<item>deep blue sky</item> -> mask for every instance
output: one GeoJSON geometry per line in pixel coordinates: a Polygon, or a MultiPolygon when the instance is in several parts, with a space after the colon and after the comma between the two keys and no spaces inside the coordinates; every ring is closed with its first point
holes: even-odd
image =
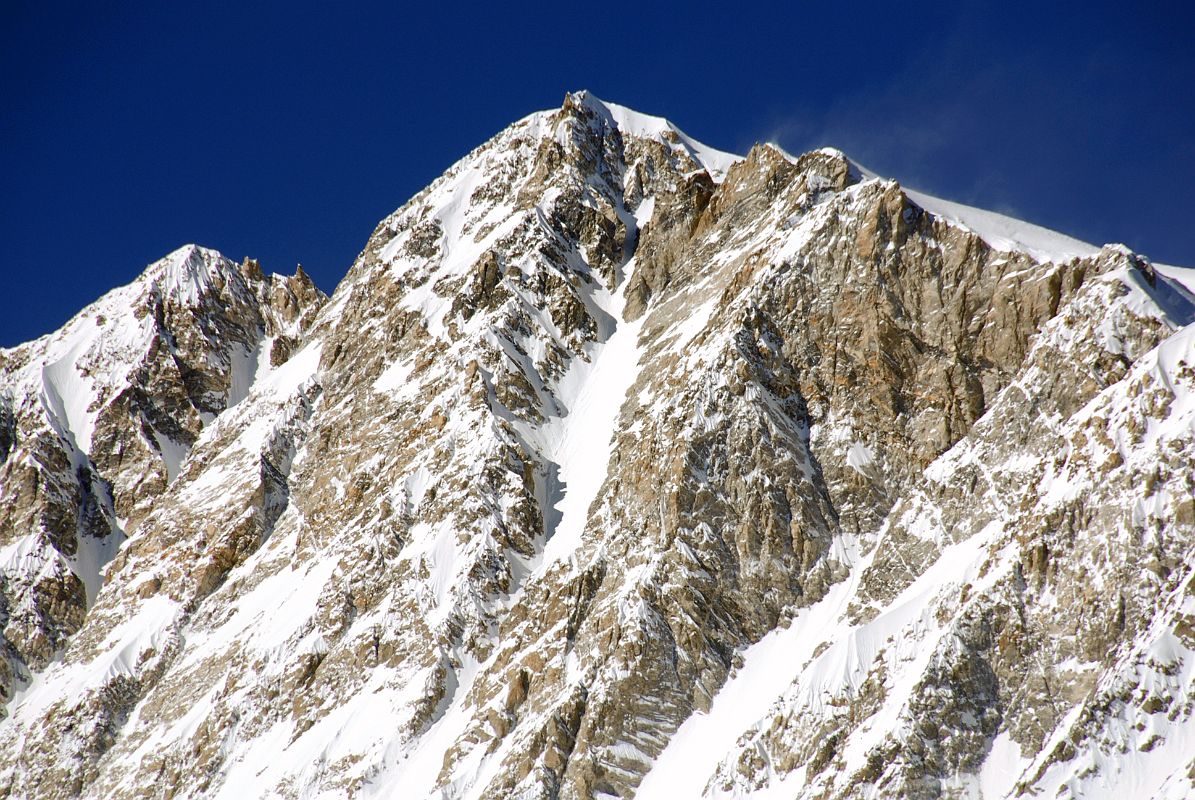
{"type": "Polygon", "coordinates": [[[1195,265],[1195,19],[1185,3],[836,3],[608,4],[309,3],[56,3],[2,0],[0,21],[0,347],[47,332],[108,289],[134,278],[146,264],[187,241],[217,247],[235,260],[251,254],[272,271],[291,272],[298,261],[330,292],[380,220],[474,146],[527,112],[559,105],[566,90],[579,88],[672,121],[708,144],[743,153],[754,141],[771,139],[794,151],[833,144],[882,174],[944,197],[1010,213],[1096,243],[1122,241],[1159,261],[1195,265]]]}

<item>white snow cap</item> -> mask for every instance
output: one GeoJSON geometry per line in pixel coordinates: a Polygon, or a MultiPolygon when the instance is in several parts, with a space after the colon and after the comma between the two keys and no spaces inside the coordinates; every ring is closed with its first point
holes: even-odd
{"type": "MultiPolygon", "coordinates": [[[[938,217],[975,233],[994,249],[1007,252],[1021,252],[1039,261],[1065,261],[1071,258],[1092,256],[1099,252],[1100,248],[1088,243],[1049,229],[1008,216],[943,199],[901,185],[905,195],[921,208],[938,217]]],[[[886,179],[848,157],[853,168],[865,179],[886,179]]],[[[831,151],[845,155],[832,148],[822,148],[822,151],[831,151]]]]}
{"type": "MultiPolygon", "coordinates": [[[[939,218],[972,231],[994,249],[1007,252],[1021,252],[1039,261],[1065,261],[1071,258],[1092,256],[1101,251],[1099,247],[1052,230],[1008,216],[947,200],[902,185],[901,189],[915,204],[939,218]]],[[[627,123],[618,122],[620,130],[638,135],[658,138],[665,129],[674,131],[686,141],[713,154],[720,171],[716,173],[706,155],[700,152],[692,156],[704,164],[716,180],[721,181],[729,167],[743,157],[713,150],[690,139],[665,120],[644,115],[597,99],[586,91],[573,96],[582,96],[610,110],[626,115],[627,123]]],[[[814,151],[825,156],[842,158],[848,162],[856,178],[862,180],[891,180],[863,166],[838,148],[822,147],[814,151]]],[[[793,163],[799,158],[775,142],[765,142],[769,146],[793,163]]]]}
{"type": "MultiPolygon", "coordinates": [[[[1052,230],[1008,216],[950,201],[902,186],[903,191],[914,203],[935,216],[972,231],[996,250],[1023,253],[1039,261],[1064,261],[1076,257],[1086,257],[1099,253],[1099,247],[1052,230]]],[[[703,165],[716,181],[721,182],[732,164],[744,160],[742,156],[714,149],[690,137],[666,119],[640,113],[626,107],[602,100],[587,89],[568,94],[571,101],[603,115],[624,134],[655,140],[682,147],[694,160],[703,165]]],[[[855,161],[842,151],[833,147],[823,147],[815,151],[828,156],[845,158],[861,180],[886,179],[855,161]]],[[[797,158],[778,144],[769,141],[770,146],[793,162],[797,158]]]]}
{"type": "Polygon", "coordinates": [[[588,108],[603,116],[623,134],[658,141],[674,148],[682,149],[695,161],[702,165],[715,181],[721,181],[731,166],[736,162],[742,160],[741,156],[715,149],[690,137],[666,119],[640,113],[629,108],[602,100],[586,89],[568,94],[568,98],[575,104],[588,108]]]}

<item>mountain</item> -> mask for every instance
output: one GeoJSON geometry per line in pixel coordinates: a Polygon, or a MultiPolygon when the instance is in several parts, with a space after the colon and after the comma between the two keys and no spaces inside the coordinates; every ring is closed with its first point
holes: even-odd
{"type": "Polygon", "coordinates": [[[0,565],[0,620],[4,622],[0,668],[0,694],[5,700],[51,662],[82,625],[102,586],[102,570],[174,479],[207,425],[244,398],[252,384],[288,358],[324,298],[302,271],[292,278],[265,277],[254,262],[238,267],[214,251],[188,245],[150,266],[136,282],[109,293],[68,322],[61,331],[0,354],[0,565]]]}
{"type": "Polygon", "coordinates": [[[170,255],[48,337],[0,354],[0,554],[6,720],[0,723],[0,797],[714,798],[1187,797],[1195,793],[1195,303],[1192,271],[1158,266],[1118,245],[1096,248],[1025,223],[908,191],[827,148],[795,157],[766,144],[739,158],[701,145],[670,124],[580,92],[505,129],[380,223],[331,299],[300,274],[285,279],[193,246],[170,255]]]}

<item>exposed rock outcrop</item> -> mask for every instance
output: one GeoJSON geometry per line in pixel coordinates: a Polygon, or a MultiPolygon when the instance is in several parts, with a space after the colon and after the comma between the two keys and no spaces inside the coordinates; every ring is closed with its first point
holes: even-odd
{"type": "Polygon", "coordinates": [[[763,144],[741,159],[703,146],[667,123],[580,93],[499,133],[380,224],[328,303],[302,272],[282,279],[197,248],[177,252],[49,338],[0,354],[0,480],[6,657],[0,664],[10,718],[0,724],[0,797],[371,796],[465,798],[723,797],[769,792],[800,798],[1023,796],[1089,788],[1180,797],[1191,790],[1195,501],[1195,298],[1174,275],[1119,247],[1094,248],[1005,219],[993,236],[989,216],[909,192],[827,148],[797,157],[763,144]]]}

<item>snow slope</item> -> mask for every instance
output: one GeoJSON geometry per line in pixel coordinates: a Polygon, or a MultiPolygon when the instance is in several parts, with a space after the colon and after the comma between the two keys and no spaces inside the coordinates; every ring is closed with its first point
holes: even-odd
{"type": "Polygon", "coordinates": [[[1052,261],[1096,255],[1099,248],[1060,233],[1007,216],[945,200],[906,188],[905,193],[917,204],[931,213],[965,227],[979,234],[989,245],[998,250],[1023,252],[1040,261],[1052,261]]]}

